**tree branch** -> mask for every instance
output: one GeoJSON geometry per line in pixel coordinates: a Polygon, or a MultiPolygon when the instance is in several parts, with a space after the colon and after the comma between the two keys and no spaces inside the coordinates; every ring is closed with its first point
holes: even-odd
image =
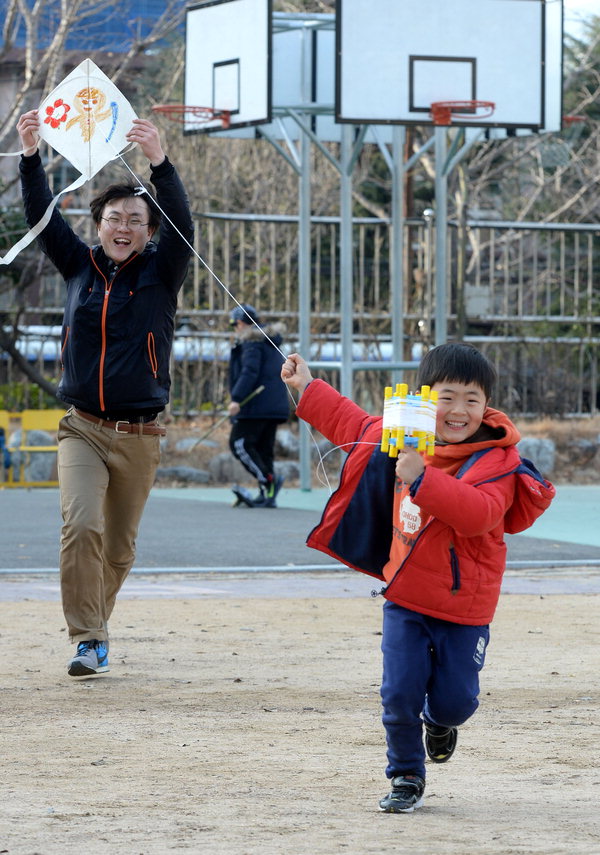
{"type": "Polygon", "coordinates": [[[20,352],[17,348],[15,343],[17,331],[16,327],[14,328],[13,337],[6,333],[4,329],[0,326],[0,348],[9,355],[19,370],[33,383],[39,386],[43,391],[57,400],[57,387],[46,379],[20,352]]]}

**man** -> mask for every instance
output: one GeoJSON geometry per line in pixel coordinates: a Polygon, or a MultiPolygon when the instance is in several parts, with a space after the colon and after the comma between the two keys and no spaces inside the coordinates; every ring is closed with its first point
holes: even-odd
{"type": "MultiPolygon", "coordinates": [[[[60,561],[62,605],[71,639],[78,647],[67,668],[73,678],[108,672],[108,622],[118,593],[133,564],[138,527],[160,457],[159,437],[166,432],[156,419],[167,403],[170,385],[169,363],[178,293],[184,281],[191,252],[193,225],[185,191],[176,171],[165,155],[157,128],[149,120],[135,119],[126,139],[139,145],[149,163],[158,202],[147,187],[129,183],[108,186],[90,205],[100,244],[88,248],[56,210],[38,239],[39,245],[65,280],[67,292],[62,334],[63,374],[57,396],[71,407],[58,427],[58,466],[62,518],[60,561]],[[158,244],[152,241],[161,221],[161,211],[167,214],[158,244]]],[[[39,116],[35,109],[20,116],[17,126],[23,149],[20,166],[23,200],[27,222],[32,225],[40,220],[52,197],[38,150],[39,116]]]]}

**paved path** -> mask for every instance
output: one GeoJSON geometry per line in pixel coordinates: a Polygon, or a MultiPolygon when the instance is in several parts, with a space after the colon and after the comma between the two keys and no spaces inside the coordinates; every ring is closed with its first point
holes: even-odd
{"type": "MultiPolygon", "coordinates": [[[[151,493],[139,533],[136,565],[122,596],[198,596],[258,592],[265,596],[292,596],[313,595],[316,589],[321,596],[368,595],[377,581],[350,571],[304,544],[307,534],[318,522],[328,494],[325,490],[304,491],[283,488],[277,510],[233,508],[230,490],[222,488],[155,488],[151,493]]],[[[507,537],[509,562],[504,589],[509,592],[583,593],[600,591],[600,487],[560,487],[552,507],[526,534],[507,537]]],[[[57,489],[15,490],[0,490],[0,516],[3,534],[0,555],[0,599],[14,599],[29,595],[41,598],[58,596],[57,575],[60,518],[57,489]]]]}

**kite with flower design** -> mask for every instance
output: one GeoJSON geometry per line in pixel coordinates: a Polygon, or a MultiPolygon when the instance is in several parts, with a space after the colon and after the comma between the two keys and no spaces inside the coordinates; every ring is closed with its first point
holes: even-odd
{"type": "Polygon", "coordinates": [[[66,122],[70,106],[64,103],[63,99],[59,98],[51,105],[47,106],[45,110],[46,116],[43,123],[51,125],[52,128],[58,128],[61,122],[66,122]]]}
{"type": "MultiPolygon", "coordinates": [[[[91,59],[87,58],[68,74],[54,90],[45,98],[38,110],[40,121],[39,135],[57,152],[67,159],[81,174],[76,180],[57,194],[41,220],[0,260],[0,264],[9,264],[23,248],[30,244],[45,227],[60,196],[77,189],[90,179],[111,160],[117,157],[129,144],[127,136],[137,115],[121,92],[91,59]]],[[[13,151],[7,155],[22,154],[13,151]]]]}
{"type": "Polygon", "coordinates": [[[88,179],[119,154],[128,144],[126,136],[136,115],[131,106],[119,90],[89,57],[78,66],[48,95],[39,108],[41,123],[40,136],[56,151],[63,155],[88,179]]]}

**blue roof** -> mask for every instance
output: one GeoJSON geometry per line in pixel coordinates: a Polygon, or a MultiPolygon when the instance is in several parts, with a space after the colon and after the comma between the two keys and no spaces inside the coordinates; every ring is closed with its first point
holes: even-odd
{"type": "MultiPolygon", "coordinates": [[[[129,48],[133,40],[143,39],[149,34],[165,9],[164,0],[123,0],[97,14],[86,18],[78,25],[76,24],[70,29],[65,48],[80,51],[95,50],[122,52],[129,48]]],[[[45,6],[42,20],[39,28],[37,49],[43,49],[49,45],[60,20],[60,0],[50,0],[45,6]]],[[[24,47],[26,38],[22,20],[14,43],[15,47],[24,47]]],[[[8,0],[0,0],[0,17],[5,20],[8,0]]],[[[28,6],[32,7],[35,0],[26,0],[28,6]]],[[[181,7],[185,8],[185,0],[180,0],[181,7]]]]}

